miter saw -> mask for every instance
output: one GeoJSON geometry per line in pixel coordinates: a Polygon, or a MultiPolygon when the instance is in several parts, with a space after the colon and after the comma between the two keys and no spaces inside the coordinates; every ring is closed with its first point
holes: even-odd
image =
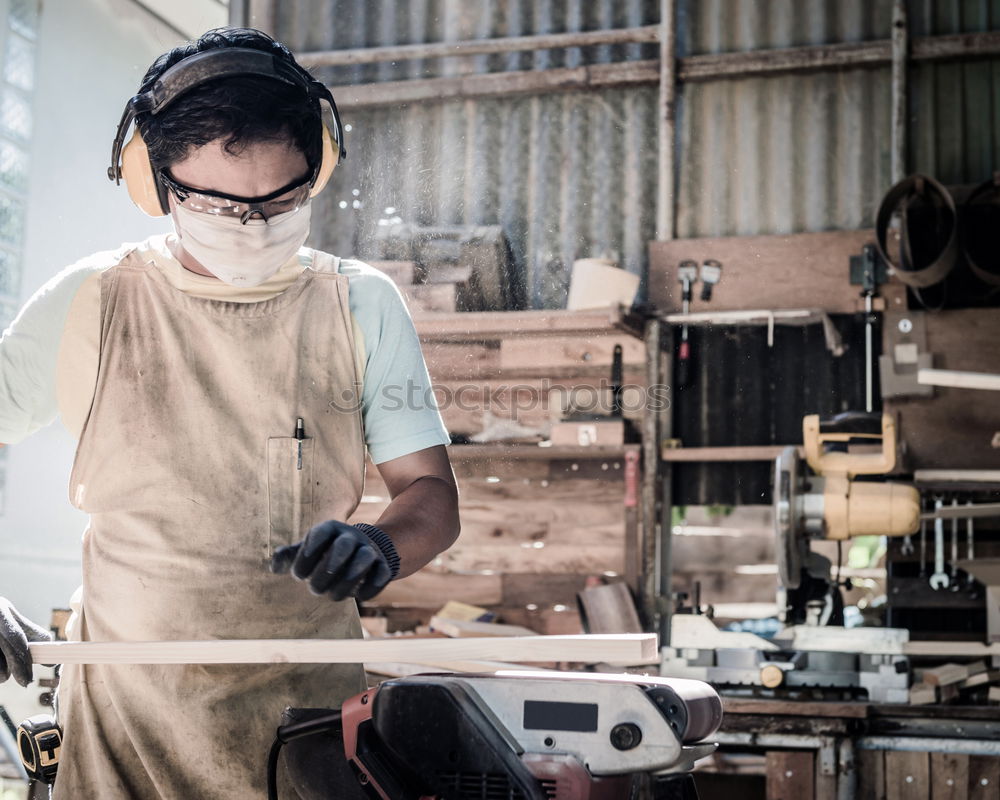
{"type": "Polygon", "coordinates": [[[897,435],[894,418],[887,414],[850,412],[822,420],[817,414],[803,418],[803,453],[812,475],[806,469],[797,447],[787,447],[776,460],[774,486],[774,519],[776,554],[780,586],[779,613],[784,606],[782,621],[788,624],[843,624],[841,591],[831,577],[831,560],[811,550],[810,541],[814,539],[841,541],[864,535],[899,537],[911,535],[919,529],[921,508],[919,491],[912,485],[881,480],[856,480],[860,476],[884,476],[895,468],[897,435]]]}
{"type": "Polygon", "coordinates": [[[707,741],[721,725],[722,707],[718,694],[706,682],[643,676],[560,672],[506,671],[487,674],[427,674],[389,680],[347,701],[337,710],[309,710],[311,718],[287,722],[279,728],[269,761],[268,788],[270,800],[277,800],[277,756],[287,741],[286,763],[290,780],[303,799],[366,797],[375,800],[623,800],[632,796],[636,782],[644,780],[657,800],[697,800],[690,772],[695,760],[713,753],[716,745],[707,741]],[[297,745],[310,742],[305,752],[294,752],[297,745]]]}

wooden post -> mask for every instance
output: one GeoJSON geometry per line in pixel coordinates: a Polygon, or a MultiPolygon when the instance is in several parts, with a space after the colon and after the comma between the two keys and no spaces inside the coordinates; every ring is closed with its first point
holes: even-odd
{"type": "Polygon", "coordinates": [[[895,0],[893,8],[892,27],[892,78],[891,181],[894,185],[907,174],[907,91],[908,25],[905,0],[895,0]]]}
{"type": "Polygon", "coordinates": [[[276,13],[276,0],[235,0],[235,9],[231,7],[230,16],[231,24],[237,24],[232,21],[234,14],[244,16],[240,26],[255,28],[271,35],[275,35],[277,26],[276,13]]]}
{"type": "Polygon", "coordinates": [[[773,750],[766,753],[766,800],[813,800],[815,796],[814,789],[814,763],[815,757],[813,751],[779,751],[773,750]]]}
{"type": "Polygon", "coordinates": [[[661,0],[660,6],[661,20],[659,37],[660,42],[659,117],[658,159],[658,184],[656,234],[657,241],[674,239],[674,197],[675,165],[674,155],[676,88],[675,8],[674,0],[661,0]]]}
{"type": "MultiPolygon", "coordinates": [[[[659,476],[660,457],[659,416],[647,403],[642,418],[642,443],[643,463],[641,501],[642,541],[641,584],[642,588],[641,603],[646,630],[658,631],[657,594],[657,516],[658,495],[661,490],[659,476]]],[[[662,324],[659,319],[651,318],[645,323],[645,352],[647,387],[653,387],[662,384],[660,353],[661,347],[662,324]]]]}
{"type": "MultiPolygon", "coordinates": [[[[662,456],[659,464],[661,493],[659,508],[658,568],[659,574],[658,587],[660,618],[658,630],[662,647],[670,645],[670,624],[672,608],[672,489],[673,469],[670,463],[663,461],[662,456]]],[[[673,329],[665,324],[663,332],[662,345],[660,354],[662,387],[670,387],[672,383],[673,339],[673,329]]],[[[659,410],[659,439],[660,443],[672,437],[673,391],[666,399],[666,407],[659,410]]],[[[660,395],[647,395],[647,403],[660,400],[660,395]]]]}

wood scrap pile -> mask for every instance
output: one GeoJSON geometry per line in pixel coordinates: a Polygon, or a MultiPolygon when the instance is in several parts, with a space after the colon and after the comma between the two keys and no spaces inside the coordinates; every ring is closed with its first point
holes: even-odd
{"type": "Polygon", "coordinates": [[[969,664],[947,663],[937,667],[914,670],[914,682],[910,689],[910,705],[922,705],[941,703],[968,702],[977,704],[992,703],[1000,703],[1000,669],[990,668],[986,661],[978,661],[969,664]]]}
{"type": "Polygon", "coordinates": [[[422,227],[400,223],[379,228],[375,238],[376,258],[368,262],[391,276],[403,292],[412,313],[428,312],[504,310],[515,307],[518,303],[511,279],[510,247],[500,226],[450,226],[422,227]]]}
{"type": "MultiPolygon", "coordinates": [[[[488,609],[450,600],[433,615],[427,625],[419,625],[412,631],[402,631],[390,634],[386,633],[369,638],[402,640],[432,638],[493,640],[498,639],[509,640],[513,638],[538,639],[540,632],[524,626],[501,622],[495,613],[488,609]]],[[[631,598],[626,586],[619,582],[602,587],[611,591],[602,592],[597,584],[581,593],[581,597],[592,591],[586,602],[602,623],[600,627],[613,630],[591,630],[596,634],[642,634],[631,598]],[[603,612],[594,611],[599,605],[608,606],[603,612]]],[[[650,658],[602,661],[575,661],[570,659],[525,665],[514,660],[503,662],[476,659],[453,662],[439,666],[455,671],[490,671],[500,669],[579,669],[591,667],[597,671],[618,671],[631,666],[647,666],[659,663],[659,656],[656,652],[650,658]]],[[[427,664],[385,663],[366,663],[367,672],[377,676],[400,676],[428,671],[427,664]]],[[[385,617],[362,617],[366,630],[376,627],[369,621],[385,617]]],[[[583,632],[577,627],[573,635],[583,632]]]]}
{"type": "MultiPolygon", "coordinates": [[[[415,322],[445,424],[453,436],[476,442],[511,441],[536,441],[550,438],[553,426],[567,418],[586,416],[591,425],[603,419],[610,420],[614,405],[611,376],[615,347],[622,348],[623,376],[619,402],[624,418],[638,425],[646,402],[644,364],[645,354],[642,342],[621,327],[621,318],[610,310],[600,312],[535,311],[416,316],[415,322]]],[[[605,446],[609,441],[596,436],[585,443],[605,446]]],[[[624,434],[619,426],[616,441],[621,444],[624,434]]],[[[569,444],[580,444],[577,436],[569,444]]]]}

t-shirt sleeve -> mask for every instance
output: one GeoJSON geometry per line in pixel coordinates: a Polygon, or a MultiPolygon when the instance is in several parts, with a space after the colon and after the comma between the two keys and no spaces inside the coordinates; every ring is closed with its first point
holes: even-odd
{"type": "Polygon", "coordinates": [[[0,443],[15,444],[53,421],[57,415],[56,368],[60,341],[72,301],[81,284],[94,269],[82,264],[68,268],[51,279],[32,296],[0,338],[0,443]]]}
{"type": "Polygon", "coordinates": [[[399,290],[386,275],[360,262],[344,261],[340,270],[350,278],[349,305],[364,338],[364,373],[361,400],[366,442],[372,461],[378,464],[433,446],[449,444],[450,438],[441,417],[415,328],[399,290]]]}

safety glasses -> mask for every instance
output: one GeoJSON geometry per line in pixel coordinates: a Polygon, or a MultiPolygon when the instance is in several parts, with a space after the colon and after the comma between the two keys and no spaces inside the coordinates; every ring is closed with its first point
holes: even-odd
{"type": "Polygon", "coordinates": [[[266,222],[274,216],[296,211],[306,204],[309,198],[315,173],[311,172],[307,175],[267,195],[255,198],[249,198],[195,189],[180,183],[169,176],[165,170],[158,170],[158,178],[174,195],[178,203],[190,210],[222,217],[238,218],[244,225],[257,216],[266,222]]]}

